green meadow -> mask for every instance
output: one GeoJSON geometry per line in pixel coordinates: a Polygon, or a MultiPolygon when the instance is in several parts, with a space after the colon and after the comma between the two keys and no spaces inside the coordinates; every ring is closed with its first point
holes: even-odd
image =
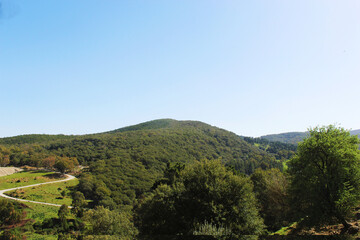
{"type": "Polygon", "coordinates": [[[71,197],[71,190],[79,183],[78,179],[74,179],[66,182],[63,182],[36,186],[23,189],[19,189],[11,192],[7,192],[7,195],[18,198],[34,201],[44,202],[48,203],[52,203],[62,205],[62,204],[71,205],[72,200],[71,197]]]}
{"type": "Polygon", "coordinates": [[[59,180],[63,178],[58,173],[42,171],[23,171],[21,172],[15,173],[11,175],[0,177],[0,190],[30,185],[40,183],[49,182],[59,180]]]}

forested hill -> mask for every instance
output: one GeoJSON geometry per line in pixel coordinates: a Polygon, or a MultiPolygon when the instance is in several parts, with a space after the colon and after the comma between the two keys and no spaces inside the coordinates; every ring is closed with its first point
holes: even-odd
{"type": "Polygon", "coordinates": [[[289,133],[274,134],[266,135],[261,137],[262,139],[266,139],[270,141],[277,142],[275,141],[279,142],[292,144],[296,144],[301,141],[306,137],[307,133],[305,132],[287,132],[289,133]]]}
{"type": "Polygon", "coordinates": [[[158,119],[160,120],[155,120],[142,123],[135,125],[122,128],[107,132],[108,133],[115,133],[131,131],[146,130],[167,129],[178,129],[183,128],[189,126],[195,127],[206,126],[210,127],[211,126],[204,123],[196,121],[179,121],[171,119],[158,119]]]}
{"type": "Polygon", "coordinates": [[[234,133],[196,121],[179,121],[168,119],[161,119],[148,122],[103,133],[74,137],[73,139],[56,141],[46,145],[47,150],[68,156],[77,157],[80,162],[86,164],[98,160],[102,160],[120,156],[124,158],[128,157],[133,161],[140,163],[147,169],[160,169],[164,167],[164,163],[168,161],[173,162],[189,162],[205,158],[210,159],[214,159],[221,158],[224,163],[232,166],[244,173],[250,173],[262,164],[264,168],[278,166],[278,162],[269,154],[255,146],[248,143],[234,133]]]}
{"type": "Polygon", "coordinates": [[[74,137],[76,136],[64,135],[60,134],[58,135],[38,134],[31,134],[27,135],[23,135],[17,136],[12,137],[0,138],[0,144],[5,145],[14,145],[29,144],[33,144],[37,143],[38,144],[43,143],[47,143],[52,141],[69,139],[74,137]]]}
{"type": "MultiPolygon", "coordinates": [[[[282,167],[282,163],[271,154],[251,143],[247,142],[234,133],[196,121],[179,121],[168,119],[162,119],[103,133],[78,136],[61,136],[26,135],[11,138],[11,143],[18,146],[5,145],[0,147],[3,157],[10,154],[11,164],[16,165],[36,165],[40,166],[56,156],[63,157],[76,157],[81,165],[90,165],[91,176],[86,182],[94,184],[88,188],[95,192],[96,186],[106,185],[112,199],[118,204],[130,204],[140,194],[150,189],[155,180],[162,176],[167,162],[176,162],[187,163],[203,159],[220,159],[226,165],[231,166],[242,173],[250,174],[257,168],[282,167]]],[[[6,143],[10,143],[10,138],[0,140],[6,143]]],[[[92,192],[89,196],[96,193],[92,192]]]]}
{"type": "MultiPolygon", "coordinates": [[[[307,136],[307,132],[287,132],[289,133],[274,134],[266,135],[261,137],[262,139],[266,139],[273,142],[279,142],[292,144],[296,144],[301,141],[307,136]]],[[[350,133],[352,135],[358,135],[359,139],[360,137],[360,129],[356,130],[351,130],[350,133]]]]}

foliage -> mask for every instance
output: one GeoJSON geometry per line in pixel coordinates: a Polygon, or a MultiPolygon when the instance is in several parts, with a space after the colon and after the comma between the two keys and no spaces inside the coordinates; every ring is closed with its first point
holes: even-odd
{"type": "MultiPolygon", "coordinates": [[[[260,137],[263,139],[266,139],[272,142],[280,142],[290,144],[296,144],[296,145],[308,136],[308,132],[287,132],[289,133],[273,134],[260,137]]],[[[352,135],[358,135],[359,139],[360,137],[360,129],[356,130],[351,130],[350,133],[352,135]]]]}
{"type": "Polygon", "coordinates": [[[7,230],[0,234],[0,240],[18,240],[22,239],[21,235],[18,230],[13,229],[11,230],[7,230]]]}
{"type": "Polygon", "coordinates": [[[67,218],[70,212],[69,213],[69,209],[67,205],[63,204],[60,208],[58,212],[58,216],[60,221],[61,226],[63,231],[66,232],[69,230],[69,226],[67,218]]]}
{"type": "Polygon", "coordinates": [[[291,189],[291,193],[293,197],[293,204],[296,210],[303,217],[307,216],[304,222],[311,225],[317,224],[318,225],[334,220],[340,221],[346,227],[348,227],[347,219],[351,216],[352,210],[359,202],[360,198],[360,162],[358,146],[359,141],[356,136],[351,136],[349,131],[331,125],[326,127],[317,127],[309,130],[309,137],[299,144],[297,154],[289,163],[289,172],[292,176],[291,189]]]}
{"type": "Polygon", "coordinates": [[[278,160],[271,154],[248,143],[238,136],[232,133],[200,122],[188,121],[177,121],[169,119],[157,120],[105,133],[80,136],[21,136],[3,140],[4,145],[0,148],[0,152],[5,156],[9,156],[10,164],[16,166],[27,165],[51,169],[55,167],[63,173],[72,168],[66,166],[66,159],[76,159],[80,164],[90,166],[89,171],[92,177],[88,177],[85,173],[82,177],[87,178],[90,182],[81,185],[78,190],[96,203],[113,208],[122,204],[131,205],[137,197],[149,190],[157,179],[161,178],[167,162],[187,163],[202,159],[217,159],[221,158],[223,163],[234,168],[241,173],[250,174],[258,167],[265,169],[276,167],[281,169],[283,160],[278,160]]]}
{"type": "Polygon", "coordinates": [[[2,146],[0,146],[0,167],[4,167],[8,165],[10,162],[10,152],[11,154],[10,150],[2,146]]]}
{"type": "Polygon", "coordinates": [[[293,144],[297,144],[302,141],[303,141],[303,139],[307,137],[307,133],[305,132],[287,132],[289,133],[274,134],[263,136],[260,138],[266,139],[273,142],[279,142],[293,144]]]}
{"type": "Polygon", "coordinates": [[[172,164],[169,162],[168,161],[166,169],[164,171],[164,177],[158,180],[157,179],[151,189],[153,190],[157,188],[159,185],[164,184],[170,185],[174,184],[177,179],[180,175],[181,171],[184,170],[185,166],[185,164],[179,163],[172,164]]]}
{"type": "Polygon", "coordinates": [[[220,225],[221,226],[217,226],[206,221],[202,224],[201,224],[197,227],[195,229],[193,233],[193,235],[212,236],[218,239],[219,238],[223,238],[231,235],[231,231],[230,231],[226,228],[220,225]]]}
{"type": "Polygon", "coordinates": [[[83,193],[77,191],[77,192],[74,193],[72,197],[73,199],[72,203],[72,207],[71,212],[75,214],[76,216],[80,218],[83,217],[84,209],[87,205],[87,203],[83,194],[83,193]]]}
{"type": "Polygon", "coordinates": [[[239,235],[253,234],[258,235],[263,233],[263,224],[262,220],[259,216],[255,197],[252,191],[252,185],[249,179],[245,177],[237,176],[223,166],[220,161],[211,161],[205,160],[188,166],[180,174],[179,178],[170,186],[165,184],[161,185],[151,194],[142,201],[137,209],[138,223],[139,229],[142,234],[183,234],[188,235],[193,233],[196,227],[206,222],[210,223],[217,226],[223,226],[228,229],[234,234],[239,235]]]}
{"type": "Polygon", "coordinates": [[[3,226],[15,224],[21,221],[23,215],[23,211],[21,207],[18,206],[18,204],[12,202],[7,200],[8,199],[0,199],[0,226],[3,226]]]}
{"type": "Polygon", "coordinates": [[[263,138],[244,137],[243,139],[247,142],[261,149],[274,156],[274,158],[283,162],[293,157],[296,151],[297,147],[295,144],[285,143],[284,143],[277,141],[271,141],[267,139],[263,138]]]}
{"type": "Polygon", "coordinates": [[[68,139],[74,137],[72,136],[68,136],[59,134],[59,135],[36,134],[35,134],[30,134],[26,135],[22,135],[14,137],[12,137],[0,138],[0,144],[7,145],[17,145],[26,144],[43,143],[63,139],[68,139]]]}
{"type": "Polygon", "coordinates": [[[259,202],[261,207],[259,212],[264,219],[264,223],[270,231],[274,231],[284,226],[288,225],[288,220],[290,209],[289,197],[287,192],[288,184],[288,180],[286,176],[281,172],[277,169],[272,169],[266,170],[258,169],[251,175],[251,179],[254,185],[254,191],[259,202]]]}
{"type": "Polygon", "coordinates": [[[88,235],[115,235],[121,239],[133,239],[137,235],[137,231],[133,224],[131,220],[131,216],[128,212],[118,210],[112,211],[106,208],[99,206],[92,210],[88,210],[84,215],[83,219],[88,225],[86,233],[88,235]]]}
{"type": "Polygon", "coordinates": [[[78,161],[77,161],[76,157],[57,157],[57,159],[54,165],[53,165],[59,172],[63,174],[74,169],[75,167],[75,166],[79,165],[78,161]]]}

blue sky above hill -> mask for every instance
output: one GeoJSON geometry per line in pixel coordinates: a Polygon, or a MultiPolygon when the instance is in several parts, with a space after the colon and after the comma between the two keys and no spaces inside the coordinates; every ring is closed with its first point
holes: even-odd
{"type": "Polygon", "coordinates": [[[331,0],[272,0],[247,1],[223,0],[174,1],[62,0],[0,0],[0,101],[1,105],[0,136],[9,136],[32,133],[65,134],[80,134],[106,131],[159,118],[171,118],[181,120],[199,120],[244,135],[253,136],[292,131],[304,131],[310,126],[340,123],[344,128],[360,129],[358,109],[360,80],[360,2],[356,0],[335,1],[331,0]]]}

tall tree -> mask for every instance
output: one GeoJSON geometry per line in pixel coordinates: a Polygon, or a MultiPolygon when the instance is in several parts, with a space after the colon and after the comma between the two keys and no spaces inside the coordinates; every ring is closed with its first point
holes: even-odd
{"type": "Polygon", "coordinates": [[[74,157],[71,158],[67,157],[58,157],[56,163],[55,162],[54,166],[60,173],[65,174],[65,172],[73,170],[75,167],[76,166],[79,164],[76,158],[74,157]]]}
{"type": "Polygon", "coordinates": [[[66,204],[62,204],[58,212],[58,215],[62,229],[65,233],[66,232],[69,230],[69,226],[68,222],[67,217],[69,214],[69,209],[67,205],[66,204]]]}
{"type": "Polygon", "coordinates": [[[332,125],[324,127],[316,127],[309,130],[309,136],[303,142],[298,145],[298,151],[296,155],[289,163],[289,172],[292,177],[291,187],[290,190],[293,197],[293,203],[297,211],[308,225],[320,225],[335,221],[341,222],[346,230],[349,227],[348,220],[352,213],[352,209],[359,203],[360,197],[360,156],[358,148],[359,141],[357,136],[351,136],[349,131],[343,129],[332,125]]]}
{"type": "MultiPolygon", "coordinates": [[[[119,210],[111,211],[103,206],[99,206],[94,209],[86,211],[83,218],[87,225],[86,235],[116,235],[116,239],[120,239],[127,240],[134,239],[137,234],[137,230],[134,226],[131,218],[131,214],[128,212],[119,210]]],[[[93,238],[96,239],[109,239],[107,238],[100,238],[93,238]]]]}
{"type": "Polygon", "coordinates": [[[143,201],[137,210],[139,229],[142,234],[168,234],[172,235],[176,234],[193,235],[196,228],[207,223],[217,227],[223,227],[230,230],[233,235],[258,235],[263,233],[263,222],[259,215],[251,181],[246,177],[237,176],[223,166],[220,161],[211,161],[205,160],[188,166],[181,172],[179,176],[172,185],[161,184],[154,192],[143,201]]]}

